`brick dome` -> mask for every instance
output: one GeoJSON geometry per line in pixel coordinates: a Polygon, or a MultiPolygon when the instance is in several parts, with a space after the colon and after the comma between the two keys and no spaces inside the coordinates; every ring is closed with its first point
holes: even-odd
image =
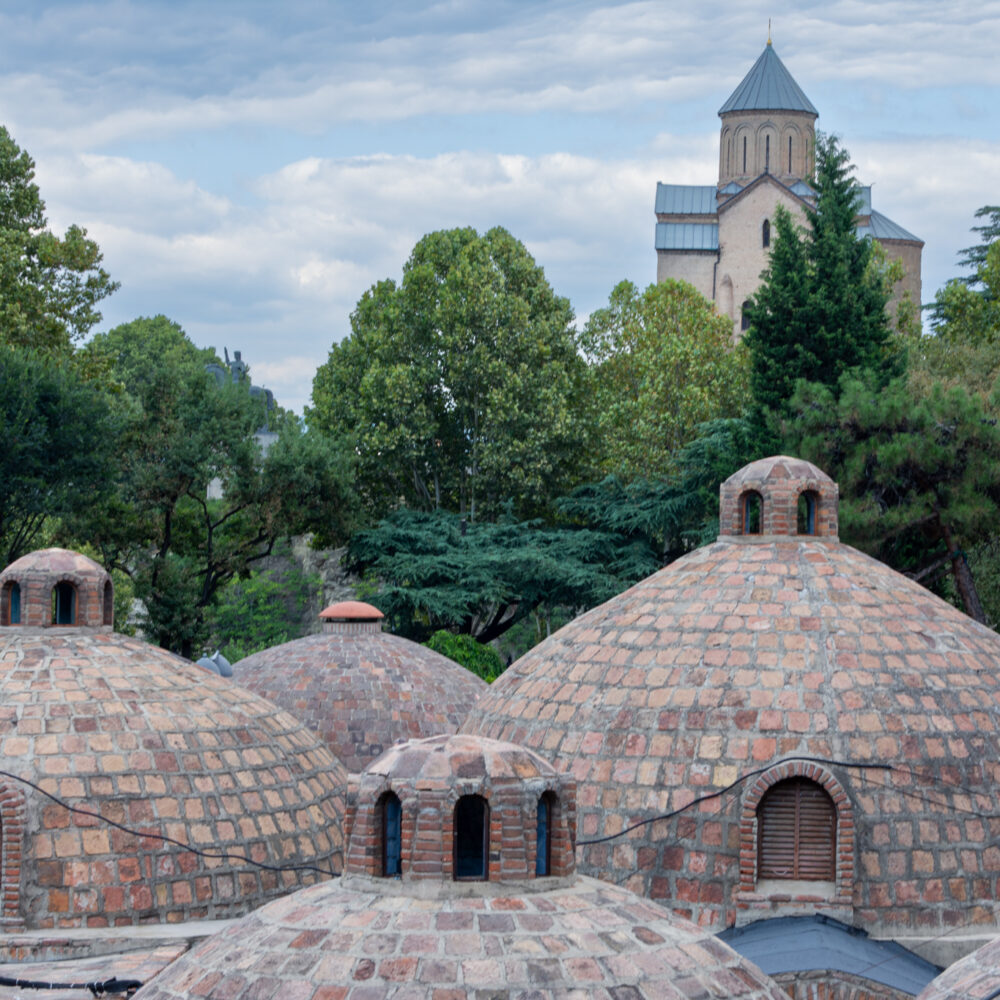
{"type": "MultiPolygon", "coordinates": [[[[567,625],[510,666],[476,705],[463,731],[517,742],[544,755],[577,781],[581,869],[663,900],[701,924],[718,929],[770,916],[821,913],[884,938],[931,939],[945,929],[971,921],[996,934],[992,904],[1000,871],[995,814],[1000,812],[1000,638],[909,579],[836,540],[836,484],[808,463],[780,457],[752,464],[723,484],[721,536],[567,625]],[[756,533],[737,514],[747,492],[759,494],[756,533]],[[682,812],[617,837],[626,827],[675,810],[682,812]],[[811,518],[801,518],[804,493],[810,494],[811,518]],[[693,799],[714,795],[690,810],[693,799]]],[[[933,941],[921,952],[934,961],[933,941]]]]}
{"type": "Polygon", "coordinates": [[[352,601],[333,605],[322,612],[323,632],[255,653],[234,664],[233,680],[290,711],[321,737],[352,773],[357,773],[396,741],[455,732],[487,685],[483,680],[452,660],[414,642],[382,631],[382,613],[370,604],[352,601]]]}
{"type": "Polygon", "coordinates": [[[193,997],[294,996],[309,1000],[377,998],[546,997],[690,998],[738,996],[744,1000],[787,1000],[787,996],[755,967],[711,935],[623,888],[573,875],[570,843],[559,848],[569,866],[559,875],[534,877],[530,846],[539,840],[538,807],[540,796],[558,796],[565,817],[573,815],[573,784],[536,755],[512,744],[468,737],[439,737],[396,746],[356,780],[357,818],[350,837],[348,868],[342,880],[304,889],[260,909],[182,957],[138,992],[137,997],[158,1000],[193,997]],[[489,857],[489,877],[457,882],[450,858],[460,856],[462,803],[471,797],[483,800],[487,818],[484,851],[489,857]],[[385,877],[370,863],[384,854],[373,841],[372,816],[377,831],[385,830],[385,802],[396,795],[402,877],[385,877]]]}
{"type": "Polygon", "coordinates": [[[237,858],[203,859],[184,849],[115,829],[101,819],[148,833],[162,834],[206,851],[231,852],[274,866],[301,864],[341,870],[347,777],[342,766],[302,723],[263,699],[183,659],[93,622],[89,609],[102,609],[107,574],[88,558],[59,550],[49,550],[19,559],[0,575],[0,586],[19,582],[21,623],[0,628],[0,752],[3,769],[40,787],[0,775],[0,929],[91,928],[235,916],[319,877],[315,872],[269,872],[237,858]],[[72,583],[78,623],[54,627],[40,611],[52,609],[51,586],[72,583]],[[72,812],[43,793],[103,818],[72,812]]]}
{"type": "Polygon", "coordinates": [[[60,548],[51,548],[27,554],[7,566],[0,575],[0,626],[12,627],[19,626],[38,628],[53,627],[104,628],[113,626],[113,584],[106,570],[86,555],[60,548]]]}
{"type": "Polygon", "coordinates": [[[1000,985],[1000,938],[996,938],[950,966],[919,993],[917,1000],[985,1000],[996,995],[1000,985]]]}

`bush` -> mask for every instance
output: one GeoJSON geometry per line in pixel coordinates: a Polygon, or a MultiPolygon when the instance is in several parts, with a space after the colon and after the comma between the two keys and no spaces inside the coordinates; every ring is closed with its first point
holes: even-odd
{"type": "Polygon", "coordinates": [[[491,646],[482,644],[470,636],[463,634],[456,635],[445,630],[441,630],[434,633],[424,645],[429,648],[455,661],[486,681],[490,683],[503,673],[505,666],[499,654],[491,646]]]}

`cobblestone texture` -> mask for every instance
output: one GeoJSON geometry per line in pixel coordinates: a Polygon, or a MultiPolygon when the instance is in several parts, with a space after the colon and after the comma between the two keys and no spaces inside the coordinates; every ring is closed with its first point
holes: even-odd
{"type": "Polygon", "coordinates": [[[396,741],[456,732],[487,685],[480,678],[448,658],[404,638],[382,632],[378,621],[346,622],[326,621],[323,633],[295,640],[247,657],[235,664],[233,680],[290,711],[322,739],[352,773],[358,773],[396,741]]]}
{"type": "MultiPolygon", "coordinates": [[[[0,628],[0,766],[72,805],[135,829],[169,836],[207,851],[232,851],[271,865],[303,863],[340,869],[347,777],[342,767],[302,723],[259,697],[184,660],[134,639],[106,631],[0,628]]],[[[93,816],[72,812],[22,783],[0,776],[0,817],[3,829],[4,924],[29,928],[94,927],[238,916],[288,890],[317,880],[315,873],[269,872],[237,860],[201,859],[189,852],[117,830],[93,816]]]]}
{"type": "MultiPolygon", "coordinates": [[[[1000,638],[903,576],[830,537],[774,535],[721,537],[567,625],[508,669],[476,706],[462,730],[519,743],[544,755],[577,781],[578,838],[583,841],[619,833],[632,823],[687,806],[697,797],[718,791],[757,768],[766,773],[669,820],[654,822],[620,839],[584,848],[577,854],[581,869],[659,899],[705,926],[717,928],[779,912],[828,912],[880,936],[974,924],[992,925],[1000,868],[1000,739],[1000,638]],[[840,765],[796,765],[831,790],[838,807],[838,880],[832,900],[796,889],[783,893],[756,891],[754,796],[782,773],[779,761],[797,755],[854,763],[894,763],[896,771],[861,770],[840,765]]],[[[732,515],[734,497],[723,492],[723,509],[732,515]]],[[[756,481],[770,481],[766,469],[755,468],[756,481]]]]}
{"type": "Polygon", "coordinates": [[[918,996],[917,1000],[983,1000],[1000,990],[1000,938],[997,938],[951,965],[928,985],[918,996]]]}
{"type": "Polygon", "coordinates": [[[685,1000],[730,997],[788,1000],[787,995],[756,968],[714,937],[623,889],[581,877],[572,888],[526,895],[421,899],[385,892],[354,890],[338,883],[314,886],[266,906],[183,956],[137,994],[137,1000],[177,1000],[183,998],[281,1000],[372,1000],[385,997],[460,1000],[467,998],[583,998],[685,1000]]]}

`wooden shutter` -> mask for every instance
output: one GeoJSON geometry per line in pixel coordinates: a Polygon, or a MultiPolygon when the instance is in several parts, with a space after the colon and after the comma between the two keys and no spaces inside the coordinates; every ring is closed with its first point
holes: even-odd
{"type": "Polygon", "coordinates": [[[834,881],[836,874],[836,810],[832,799],[819,784],[804,778],[792,778],[778,783],[766,792],[758,807],[758,878],[818,880],[834,881]]]}

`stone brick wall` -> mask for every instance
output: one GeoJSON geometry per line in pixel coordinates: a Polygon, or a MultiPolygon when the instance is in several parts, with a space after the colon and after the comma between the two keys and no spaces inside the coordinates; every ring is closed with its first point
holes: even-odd
{"type": "Polygon", "coordinates": [[[671,251],[659,250],[657,254],[657,281],[661,282],[669,278],[689,282],[704,296],[711,301],[714,295],[713,284],[717,255],[716,251],[671,251]]]}
{"type": "Polygon", "coordinates": [[[787,993],[792,1000],[912,1000],[911,995],[866,978],[837,971],[817,970],[808,972],[781,973],[771,976],[787,993]]]}
{"type": "Polygon", "coordinates": [[[101,628],[113,626],[113,587],[110,575],[97,563],[81,554],[58,548],[52,548],[31,553],[14,562],[0,573],[0,620],[5,626],[33,628],[62,627],[53,624],[53,593],[58,584],[67,583],[73,587],[75,611],[72,627],[101,628]],[[15,625],[10,620],[10,587],[15,584],[20,587],[20,622],[15,625]]]}
{"type": "Polygon", "coordinates": [[[801,111],[742,111],[723,114],[720,138],[719,181],[720,189],[733,180],[743,186],[764,172],[766,165],[770,173],[786,184],[794,183],[796,179],[812,176],[814,168],[815,130],[816,115],[801,111]],[[743,169],[743,137],[747,138],[747,170],[743,169]],[[788,140],[792,139],[792,170],[788,169],[788,140]],[[770,137],[770,163],[765,164],[766,137],[770,137]]]}

